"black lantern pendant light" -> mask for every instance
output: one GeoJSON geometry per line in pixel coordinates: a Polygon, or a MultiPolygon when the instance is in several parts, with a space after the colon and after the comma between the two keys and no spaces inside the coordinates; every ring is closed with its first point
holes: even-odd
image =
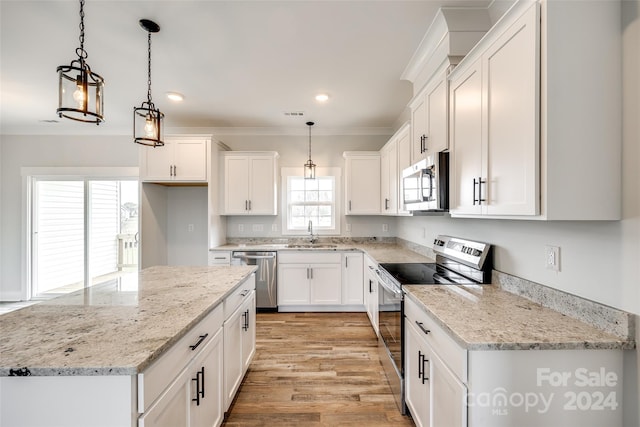
{"type": "Polygon", "coordinates": [[[151,33],[157,33],[160,29],[159,25],[152,21],[145,19],[139,21],[142,28],[148,32],[148,82],[147,100],[142,103],[140,107],[134,107],[134,135],[135,143],[155,147],[160,146],[164,146],[164,142],[162,141],[164,121],[164,115],[160,110],[156,108],[152,101],[151,90],[151,33]]]}
{"type": "Polygon", "coordinates": [[[80,47],[76,49],[77,59],[72,61],[71,64],[57,67],[59,78],[59,101],[57,111],[58,116],[78,121],[99,124],[104,121],[103,102],[104,79],[99,75],[92,72],[86,61],[88,55],[84,48],[84,0],[80,0],[80,47]]]}
{"type": "Polygon", "coordinates": [[[313,162],[311,158],[311,128],[314,124],[314,122],[306,122],[306,125],[309,126],[309,157],[308,161],[304,165],[304,179],[315,179],[316,166],[313,162]]]}

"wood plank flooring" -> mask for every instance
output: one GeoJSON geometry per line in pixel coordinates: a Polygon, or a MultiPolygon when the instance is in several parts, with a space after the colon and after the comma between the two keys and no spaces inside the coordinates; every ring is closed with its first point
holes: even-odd
{"type": "Polygon", "coordinates": [[[223,427],[264,425],[293,426],[414,426],[410,417],[401,415],[394,401],[379,359],[376,338],[365,313],[258,313],[256,331],[257,339],[256,354],[225,421],[223,427]]]}

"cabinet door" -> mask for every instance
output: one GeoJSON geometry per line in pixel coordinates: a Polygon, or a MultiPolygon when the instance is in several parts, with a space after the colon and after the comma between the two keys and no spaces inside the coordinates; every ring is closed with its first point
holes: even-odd
{"type": "Polygon", "coordinates": [[[398,159],[397,142],[394,141],[381,152],[381,213],[391,215],[397,214],[398,198],[398,159]]]}
{"type": "Polygon", "coordinates": [[[342,303],[352,305],[352,304],[361,305],[364,303],[363,296],[363,253],[347,253],[343,255],[342,294],[342,303]]]}
{"type": "Polygon", "coordinates": [[[397,180],[397,192],[398,196],[397,205],[397,210],[399,214],[409,213],[405,210],[402,198],[403,190],[401,177],[403,170],[411,166],[411,128],[408,127],[398,135],[397,144],[397,157],[398,157],[396,178],[397,180]]]}
{"type": "Polygon", "coordinates": [[[242,342],[242,356],[243,374],[246,372],[255,353],[256,341],[256,300],[255,291],[252,291],[243,304],[241,308],[243,313],[242,342]]]}
{"type": "Polygon", "coordinates": [[[424,146],[426,155],[430,155],[448,149],[448,130],[447,109],[448,105],[447,100],[448,97],[446,73],[443,73],[441,78],[436,78],[426,87],[425,102],[427,110],[427,131],[424,146]]]}
{"type": "Polygon", "coordinates": [[[304,305],[310,303],[310,283],[308,265],[304,264],[286,264],[280,263],[278,267],[278,305],[304,305]]]}
{"type": "Polygon", "coordinates": [[[240,306],[224,323],[224,396],[224,405],[225,411],[228,409],[239,386],[243,375],[242,346],[242,311],[240,306]]]}
{"type": "Polygon", "coordinates": [[[491,215],[535,215],[539,213],[539,106],[538,102],[539,82],[538,8],[534,5],[492,44],[483,56],[483,70],[484,86],[487,93],[483,100],[486,112],[486,159],[483,163],[485,169],[481,175],[487,179],[487,185],[483,187],[483,198],[487,199],[485,213],[491,215]]]}
{"type": "Polygon", "coordinates": [[[411,164],[413,164],[424,158],[424,140],[427,136],[428,129],[427,122],[428,112],[424,94],[420,94],[411,107],[411,127],[412,131],[411,144],[411,164]]]}
{"type": "MultiPolygon", "coordinates": [[[[478,181],[481,177],[482,150],[482,84],[480,60],[477,60],[462,73],[458,74],[451,82],[451,113],[450,130],[452,150],[450,161],[450,209],[452,214],[481,214],[481,207],[477,200],[479,196],[478,181]]],[[[482,183],[482,189],[487,187],[482,183]]]]}
{"type": "Polygon", "coordinates": [[[190,370],[191,394],[190,427],[212,427],[221,425],[224,415],[223,405],[224,401],[223,357],[223,329],[220,329],[202,350],[200,355],[192,362],[190,370]]]}
{"type": "Polygon", "coordinates": [[[311,288],[311,304],[322,305],[337,305],[341,304],[342,295],[341,272],[341,264],[313,264],[309,266],[310,270],[311,288]]]}
{"type": "Polygon", "coordinates": [[[372,156],[353,156],[346,159],[346,213],[350,214],[371,215],[380,213],[380,159],[379,155],[372,156]]]}
{"type": "Polygon", "coordinates": [[[225,175],[224,176],[224,210],[225,214],[230,215],[246,214],[248,210],[249,192],[248,194],[249,184],[249,160],[247,156],[226,156],[224,162],[225,175]]]}
{"type": "Polygon", "coordinates": [[[451,372],[434,352],[430,357],[431,375],[431,394],[432,398],[431,415],[432,426],[466,427],[467,423],[466,388],[451,372]]]}
{"type": "Polygon", "coordinates": [[[207,144],[205,140],[192,140],[187,139],[183,140],[176,140],[172,143],[174,147],[174,157],[173,161],[174,171],[173,171],[175,181],[207,181],[207,169],[208,164],[207,157],[207,144]]]}
{"type": "Polygon", "coordinates": [[[185,426],[189,425],[189,402],[191,389],[189,371],[185,369],[174,381],[150,408],[138,420],[138,427],[164,427],[185,426]]]}
{"type": "Polygon", "coordinates": [[[275,190],[276,192],[274,160],[271,156],[268,157],[249,157],[249,174],[250,178],[249,187],[250,191],[248,199],[249,201],[249,208],[248,213],[252,215],[273,215],[277,214],[277,210],[275,200],[275,190]]]}
{"type": "MultiPolygon", "coordinates": [[[[419,427],[427,427],[431,425],[430,420],[431,409],[430,388],[431,372],[430,374],[431,355],[426,344],[419,333],[406,317],[405,320],[405,401],[415,423],[419,427]]],[[[433,423],[434,426],[443,426],[452,427],[454,425],[433,423]]]]}
{"type": "Polygon", "coordinates": [[[174,142],[169,140],[165,142],[165,146],[155,147],[140,147],[140,155],[143,160],[143,166],[140,172],[143,181],[169,181],[173,179],[172,174],[174,142]]]}

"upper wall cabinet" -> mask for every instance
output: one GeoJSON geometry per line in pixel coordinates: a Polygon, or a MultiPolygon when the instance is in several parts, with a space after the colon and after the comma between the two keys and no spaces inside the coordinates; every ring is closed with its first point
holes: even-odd
{"type": "Polygon", "coordinates": [[[449,146],[448,133],[448,73],[473,47],[491,26],[487,8],[441,8],[437,14],[401,78],[413,82],[414,97],[409,104],[411,112],[411,163],[416,163],[428,155],[447,150],[449,146]]]}
{"type": "Polygon", "coordinates": [[[448,74],[449,68],[448,64],[444,64],[441,68],[427,85],[410,104],[412,129],[411,145],[412,149],[412,162],[415,163],[428,155],[449,149],[447,112],[448,104],[448,74]]]}
{"type": "Polygon", "coordinates": [[[477,216],[499,218],[562,220],[620,220],[621,192],[621,21],[621,5],[619,1],[567,2],[518,0],[505,14],[450,75],[451,216],[477,216]],[[586,184],[585,175],[594,177],[586,184]],[[598,202],[592,202],[596,193],[598,202]]]}
{"type": "Polygon", "coordinates": [[[380,152],[371,152],[363,151],[361,152],[344,152],[343,156],[345,159],[345,214],[350,215],[375,215],[380,214],[380,203],[381,197],[380,186],[381,182],[380,175],[380,152]]]}
{"type": "Polygon", "coordinates": [[[381,213],[384,215],[391,215],[408,214],[404,210],[401,198],[400,199],[402,182],[401,178],[402,170],[411,166],[410,141],[411,128],[409,123],[406,123],[394,134],[380,151],[381,159],[381,213]]]}
{"type": "Polygon", "coordinates": [[[277,152],[232,152],[221,153],[221,174],[223,215],[277,215],[277,160],[279,156],[277,152]]]}
{"type": "Polygon", "coordinates": [[[481,57],[470,64],[459,65],[451,80],[451,129],[453,160],[451,171],[451,215],[462,214],[515,215],[536,215],[538,211],[538,110],[536,101],[539,85],[538,7],[532,3],[527,11],[488,46],[481,57]]]}
{"type": "Polygon", "coordinates": [[[164,146],[154,147],[141,146],[139,150],[140,162],[140,179],[145,182],[171,183],[175,182],[208,183],[208,165],[211,136],[194,136],[190,135],[178,136],[166,136],[164,146]]]}

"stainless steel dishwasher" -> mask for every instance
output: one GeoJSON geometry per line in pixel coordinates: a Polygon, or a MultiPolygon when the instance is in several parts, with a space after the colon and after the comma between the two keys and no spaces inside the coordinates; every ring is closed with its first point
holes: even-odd
{"type": "Polygon", "coordinates": [[[249,265],[256,265],[258,268],[256,272],[256,307],[257,311],[277,311],[277,252],[273,251],[269,252],[261,251],[234,251],[232,254],[232,264],[249,265]]]}

